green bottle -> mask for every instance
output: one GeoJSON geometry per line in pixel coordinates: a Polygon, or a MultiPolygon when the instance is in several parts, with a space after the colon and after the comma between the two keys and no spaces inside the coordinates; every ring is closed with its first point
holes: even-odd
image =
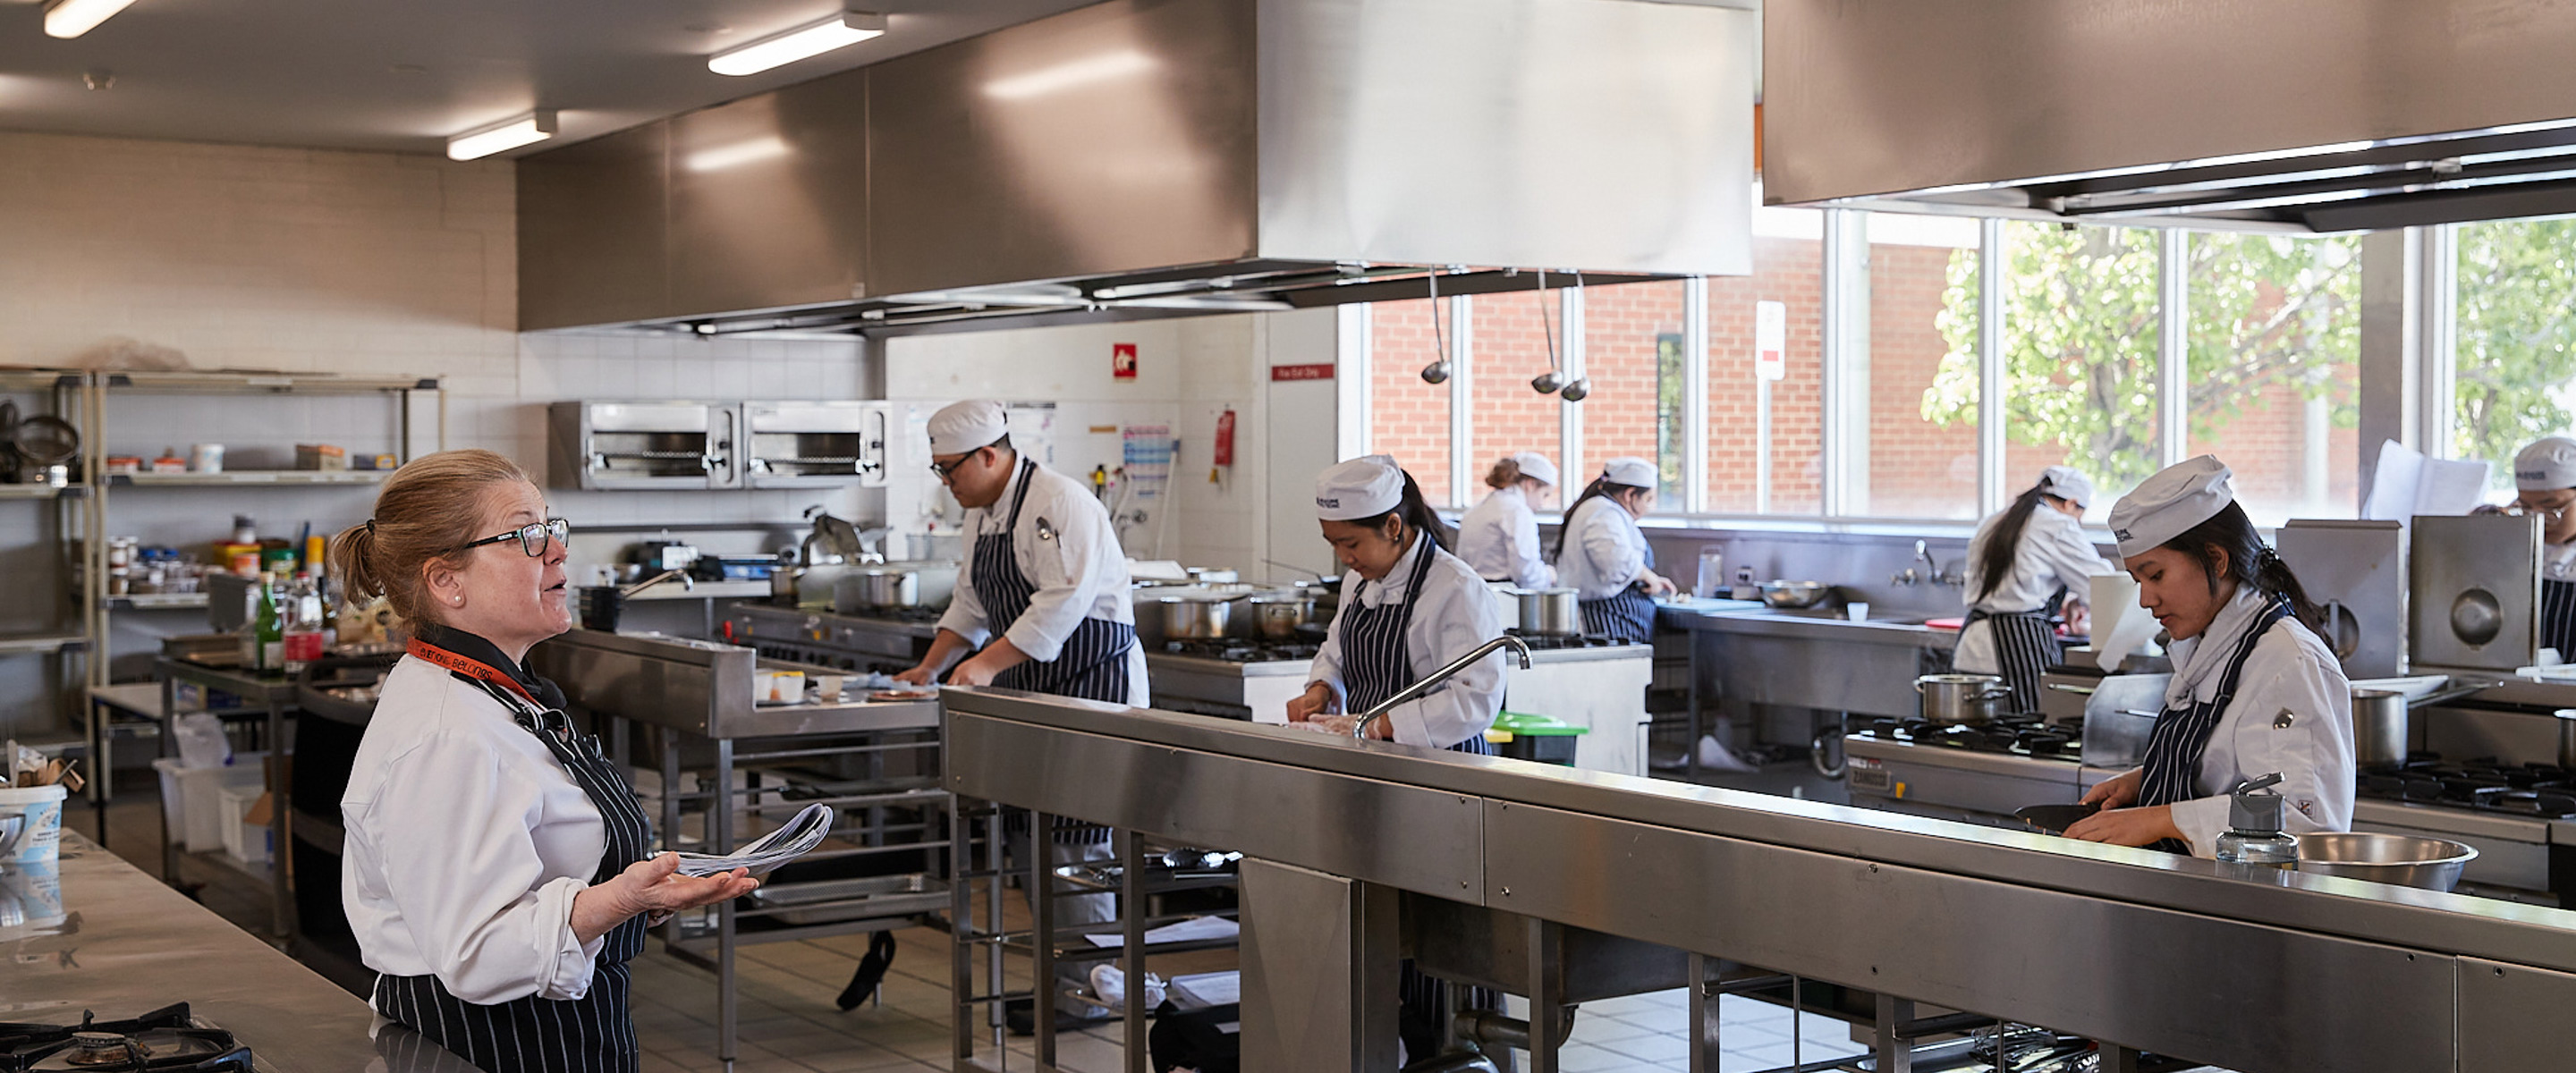
{"type": "Polygon", "coordinates": [[[259,577],[258,600],[254,617],[254,638],[255,670],[262,674],[283,670],[283,629],[276,597],[276,575],[264,571],[259,577]]]}

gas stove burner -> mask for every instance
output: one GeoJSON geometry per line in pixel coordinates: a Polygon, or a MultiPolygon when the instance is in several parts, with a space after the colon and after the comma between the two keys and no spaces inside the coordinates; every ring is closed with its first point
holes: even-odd
{"type": "Polygon", "coordinates": [[[910,623],[936,623],[944,617],[945,609],[916,606],[860,606],[843,613],[845,617],[889,620],[910,623]]]}
{"type": "Polygon", "coordinates": [[[2488,757],[2450,764],[2437,755],[2418,753],[2402,763],[2363,769],[2356,789],[2361,796],[2403,802],[2556,819],[2576,817],[2576,771],[2544,764],[2507,765],[2488,757]]]}
{"type": "Polygon", "coordinates": [[[2056,760],[2076,760],[2080,751],[2081,724],[2048,724],[2038,715],[2014,714],[1980,725],[1945,725],[1918,718],[1876,718],[1866,727],[1853,732],[1857,736],[1910,744],[1959,749],[1976,752],[2009,754],[2056,760]]]}
{"type": "Polygon", "coordinates": [[[25,1023],[0,1023],[0,1073],[77,1070],[93,1073],[126,1073],[130,1071],[193,1071],[197,1073],[254,1073],[250,1049],[238,1045],[229,1032],[196,1024],[184,1003],[157,1010],[127,1021],[98,1022],[87,1012],[79,1026],[66,1026],[25,1023]]]}
{"type": "Polygon", "coordinates": [[[1319,645],[1294,643],[1269,643],[1232,639],[1167,640],[1162,648],[1169,654],[1239,663],[1311,661],[1320,651],[1319,645]]]}

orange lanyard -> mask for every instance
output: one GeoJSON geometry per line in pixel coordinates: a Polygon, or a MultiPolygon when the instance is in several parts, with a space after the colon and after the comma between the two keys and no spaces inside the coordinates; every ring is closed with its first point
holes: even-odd
{"type": "Polygon", "coordinates": [[[484,663],[446,650],[414,637],[407,643],[408,654],[460,674],[503,687],[534,704],[538,703],[527,688],[510,676],[484,663]]]}

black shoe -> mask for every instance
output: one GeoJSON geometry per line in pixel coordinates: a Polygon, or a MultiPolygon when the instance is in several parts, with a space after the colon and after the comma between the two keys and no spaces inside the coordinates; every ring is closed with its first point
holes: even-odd
{"type": "Polygon", "coordinates": [[[889,969],[896,950],[896,943],[890,931],[880,931],[873,934],[868,950],[859,963],[851,981],[836,1000],[839,1010],[848,1011],[860,1005],[877,989],[889,969]]]}

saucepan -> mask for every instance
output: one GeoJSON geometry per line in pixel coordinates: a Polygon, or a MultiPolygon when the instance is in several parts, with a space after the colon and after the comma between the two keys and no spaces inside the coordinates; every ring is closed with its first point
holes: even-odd
{"type": "Polygon", "coordinates": [[[1156,599],[1163,628],[1163,637],[1168,640],[1200,640],[1224,638],[1228,633],[1237,597],[1225,595],[1196,595],[1192,596],[1164,596],[1156,599]]]}
{"type": "Polygon", "coordinates": [[[1516,595],[1519,618],[1519,628],[1522,633],[1553,636],[1570,636],[1582,633],[1581,617],[1577,600],[1578,590],[1571,588],[1521,589],[1516,595]]]}
{"type": "Polygon", "coordinates": [[[1247,600],[1258,634],[1267,641],[1294,641],[1298,636],[1298,628],[1312,620],[1316,600],[1302,590],[1281,590],[1253,595],[1247,600]]]}
{"type": "Polygon", "coordinates": [[[1920,713],[1924,719],[1943,725],[1989,723],[1998,715],[2002,700],[2011,693],[1999,676],[1975,674],[1934,674],[1917,677],[1914,686],[1919,695],[1920,713]]]}
{"type": "MultiPolygon", "coordinates": [[[[2354,686],[2349,693],[2355,733],[2355,756],[2357,764],[2364,767],[2400,764],[2408,757],[2411,710],[2479,693],[2482,686],[2472,685],[2435,690],[2412,698],[2396,690],[2354,686]]],[[[2570,731],[2562,725],[2561,762],[2570,753],[2570,731]]]]}

